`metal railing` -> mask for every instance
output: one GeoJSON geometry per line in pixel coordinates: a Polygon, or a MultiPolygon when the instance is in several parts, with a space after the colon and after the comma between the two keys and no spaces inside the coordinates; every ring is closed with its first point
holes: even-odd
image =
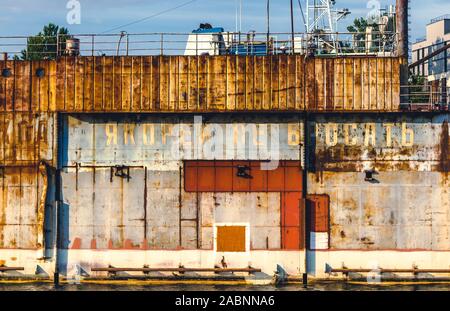
{"type": "Polygon", "coordinates": [[[352,33],[348,32],[311,34],[303,33],[295,33],[292,41],[292,33],[258,33],[254,32],[246,33],[225,32],[221,33],[138,33],[130,34],[123,32],[119,34],[91,34],[61,35],[53,37],[35,36],[6,36],[0,37],[0,53],[8,54],[9,58],[30,59],[53,59],[57,57],[75,53],[82,56],[159,55],[224,55],[228,54],[253,55],[298,54],[332,55],[359,54],[385,56],[392,56],[397,46],[397,35],[393,33],[352,33]]]}
{"type": "Polygon", "coordinates": [[[450,14],[444,14],[446,15],[442,15],[435,18],[430,21],[430,24],[438,22],[443,20],[450,19],[450,14]]]}
{"type": "Polygon", "coordinates": [[[400,100],[401,106],[405,109],[415,111],[426,111],[443,110],[448,111],[450,107],[450,87],[441,88],[437,89],[431,85],[424,85],[414,86],[408,85],[410,86],[401,86],[401,91],[400,100]]]}

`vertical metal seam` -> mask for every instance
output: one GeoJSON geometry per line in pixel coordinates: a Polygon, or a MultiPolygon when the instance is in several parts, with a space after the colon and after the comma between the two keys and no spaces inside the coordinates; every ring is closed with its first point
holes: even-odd
{"type": "Polygon", "coordinates": [[[145,166],[144,171],[145,176],[144,177],[144,243],[146,243],[146,245],[144,245],[144,249],[146,249],[148,245],[147,244],[147,212],[148,188],[148,178],[147,173],[148,175],[148,170],[147,166],[145,166]]]}
{"type": "Polygon", "coordinates": [[[179,246],[181,249],[182,245],[182,167],[180,164],[179,171],[179,190],[178,197],[179,203],[178,201],[179,207],[179,246]]]}

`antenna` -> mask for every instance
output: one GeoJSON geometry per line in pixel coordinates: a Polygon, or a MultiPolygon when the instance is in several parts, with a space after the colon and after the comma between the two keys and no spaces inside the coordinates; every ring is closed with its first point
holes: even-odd
{"type": "Polygon", "coordinates": [[[294,11],[293,0],[290,0],[290,5],[291,23],[291,31],[292,49],[292,54],[294,54],[295,38],[295,33],[294,16],[294,11]]]}
{"type": "Polygon", "coordinates": [[[333,8],[336,3],[336,0],[306,0],[306,32],[311,35],[315,42],[317,44],[336,51],[338,50],[338,43],[336,40],[335,34],[338,29],[338,21],[351,13],[348,9],[336,10],[333,8]]]}
{"type": "Polygon", "coordinates": [[[240,21],[239,32],[242,32],[242,10],[243,6],[242,4],[242,0],[240,0],[240,21]]]}
{"type": "Polygon", "coordinates": [[[238,30],[238,0],[235,0],[235,31],[237,34],[238,30]]]}

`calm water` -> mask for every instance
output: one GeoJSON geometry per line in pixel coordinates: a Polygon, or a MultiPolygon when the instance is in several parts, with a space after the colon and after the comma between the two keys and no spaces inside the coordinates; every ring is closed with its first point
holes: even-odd
{"type": "Polygon", "coordinates": [[[372,285],[355,285],[343,283],[322,283],[310,285],[306,290],[300,285],[292,285],[279,287],[271,286],[226,286],[222,285],[218,286],[210,285],[165,285],[161,286],[153,285],[134,285],[130,286],[118,285],[96,285],[92,284],[74,285],[62,285],[56,289],[52,284],[0,284],[0,291],[275,291],[303,291],[307,290],[316,291],[346,291],[350,290],[355,291],[450,291],[450,284],[416,285],[384,285],[380,286],[372,285]]]}

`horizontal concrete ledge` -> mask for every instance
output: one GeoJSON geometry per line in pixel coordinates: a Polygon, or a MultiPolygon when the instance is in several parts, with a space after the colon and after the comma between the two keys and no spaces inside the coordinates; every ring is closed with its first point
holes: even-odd
{"type": "Polygon", "coordinates": [[[348,269],[344,268],[342,269],[332,269],[328,272],[333,273],[341,273],[345,274],[352,273],[411,273],[418,274],[422,273],[439,274],[450,274],[450,269],[380,269],[348,269]]]}
{"type": "Polygon", "coordinates": [[[176,272],[180,273],[193,272],[206,272],[221,273],[225,273],[230,272],[228,273],[241,272],[252,273],[261,272],[261,269],[251,268],[253,267],[243,268],[186,268],[182,267],[174,268],[151,268],[147,267],[141,268],[121,268],[110,267],[106,268],[92,268],[91,271],[94,272],[107,272],[111,273],[122,272],[141,272],[145,273],[154,272],[176,272]]]}

